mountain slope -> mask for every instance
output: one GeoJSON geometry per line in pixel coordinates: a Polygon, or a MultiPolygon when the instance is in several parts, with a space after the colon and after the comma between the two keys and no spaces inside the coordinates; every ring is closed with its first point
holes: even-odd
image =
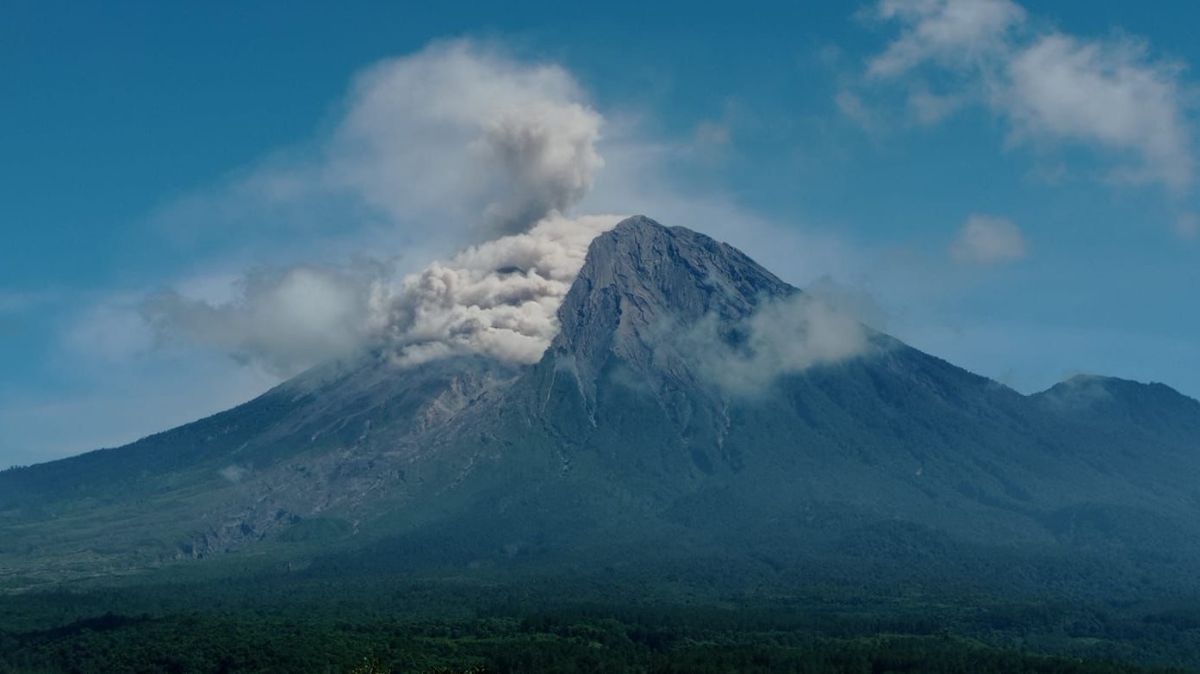
{"type": "Polygon", "coordinates": [[[124,447],[0,474],[0,572],[11,584],[137,569],[233,551],[271,555],[323,569],[412,569],[637,570],[654,564],[691,571],[721,567],[743,582],[764,572],[774,582],[796,582],[825,573],[849,580],[919,577],[1078,588],[1125,578],[1131,592],[1148,572],[1164,587],[1192,583],[1188,570],[1200,561],[1200,404],[1165,387],[1108,379],[1072,380],[1029,398],[835,315],[731,247],[692,231],[632,217],[596,239],[558,314],[561,330],[538,364],[518,367],[466,356],[399,370],[380,351],[311,371],[238,408],[124,447]]]}

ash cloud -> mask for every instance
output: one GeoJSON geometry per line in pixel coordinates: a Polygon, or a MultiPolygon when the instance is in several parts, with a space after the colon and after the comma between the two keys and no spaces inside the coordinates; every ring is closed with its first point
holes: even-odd
{"type": "Polygon", "coordinates": [[[266,371],[279,376],[288,376],[323,361],[351,354],[369,338],[373,322],[386,298],[386,289],[377,270],[354,271],[317,267],[300,266],[276,271],[259,271],[248,274],[239,281],[236,296],[230,301],[217,303],[185,296],[175,291],[167,291],[151,296],[141,306],[141,314],[163,342],[179,342],[223,351],[239,362],[256,364],[266,371]]]}
{"type": "Polygon", "coordinates": [[[557,65],[520,62],[467,40],[436,44],[413,55],[382,61],[358,77],[347,103],[347,111],[328,144],[326,163],[320,172],[325,188],[348,191],[399,222],[425,217],[472,224],[476,240],[524,231],[553,212],[566,213],[588,193],[603,162],[595,147],[604,118],[587,104],[584,92],[567,71],[557,65]]]}
{"type": "Polygon", "coordinates": [[[614,226],[621,217],[601,215],[572,218],[553,214],[526,231],[472,246],[445,261],[434,262],[421,271],[397,279],[382,265],[361,265],[355,269],[302,267],[256,272],[241,279],[235,299],[220,303],[188,297],[171,290],[145,300],[140,311],[160,339],[222,350],[241,363],[252,364],[283,378],[330,359],[348,356],[365,347],[382,349],[398,366],[410,366],[452,355],[479,354],[511,362],[532,363],[539,359],[559,329],[556,312],[583,263],[592,238],[614,226]]]}
{"type": "Polygon", "coordinates": [[[564,216],[587,194],[603,161],[595,148],[603,118],[587,104],[584,93],[568,72],[557,65],[521,62],[471,41],[438,43],[412,55],[383,61],[359,75],[345,103],[345,111],[315,158],[289,167],[272,166],[253,175],[246,185],[272,203],[302,202],[323,195],[347,196],[382,214],[393,227],[430,239],[483,241],[405,278],[377,268],[304,265],[246,274],[233,301],[215,303],[168,290],[146,300],[140,312],[162,340],[224,350],[238,362],[254,364],[275,375],[288,376],[325,360],[345,356],[365,346],[383,348],[401,366],[452,355],[474,352],[514,362],[535,362],[557,331],[556,310],[580,267],[592,237],[616,224],[617,216],[564,216]]]}
{"type": "Polygon", "coordinates": [[[555,214],[543,220],[528,232],[507,236],[466,249],[445,263],[436,262],[418,274],[407,276],[389,307],[384,338],[398,364],[411,365],[450,355],[476,353],[518,363],[536,363],[559,330],[556,312],[584,262],[589,244],[594,237],[616,225],[619,216],[584,216],[572,219],[555,214]]]}
{"type": "Polygon", "coordinates": [[[231,464],[222,469],[218,472],[220,476],[229,482],[235,484],[241,482],[250,471],[246,468],[235,464],[231,464]]]}

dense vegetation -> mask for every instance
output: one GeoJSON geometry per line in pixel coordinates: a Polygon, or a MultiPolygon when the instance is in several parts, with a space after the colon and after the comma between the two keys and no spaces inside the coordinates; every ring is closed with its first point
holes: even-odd
{"type": "Polygon", "coordinates": [[[0,671],[135,672],[240,672],[263,671],[400,672],[1066,672],[1184,671],[1200,664],[1200,611],[1189,601],[1170,606],[1086,606],[978,598],[951,600],[930,596],[849,597],[831,588],[817,588],[811,596],[772,600],[663,601],[661,597],[621,600],[602,586],[516,588],[447,580],[405,583],[383,578],[343,581],[258,578],[229,582],[32,593],[0,597],[0,671]],[[1179,669],[1137,669],[1132,662],[1179,669]]]}
{"type": "Polygon", "coordinates": [[[597,618],[560,622],[552,620],[484,620],[461,623],[352,623],[316,620],[300,622],[230,617],[182,616],[159,619],[108,615],[41,632],[0,636],[0,666],[26,671],[135,672],[331,671],[336,672],[816,672],[1122,672],[1131,668],[1109,663],[1034,656],[991,648],[961,638],[893,635],[839,639],[780,633],[744,633],[731,630],[697,633],[674,627],[652,627],[597,618]]]}

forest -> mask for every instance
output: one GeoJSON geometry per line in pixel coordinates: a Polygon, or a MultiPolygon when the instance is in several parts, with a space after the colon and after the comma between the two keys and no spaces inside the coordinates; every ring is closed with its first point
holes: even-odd
{"type": "Polygon", "coordinates": [[[449,579],[415,581],[380,577],[336,581],[321,577],[283,582],[272,578],[44,591],[0,597],[0,672],[426,672],[430,673],[543,672],[784,672],[870,674],[889,672],[984,672],[1077,673],[1194,671],[1200,661],[1200,612],[1193,601],[1154,605],[1087,605],[985,597],[915,596],[901,591],[889,596],[853,596],[835,588],[814,588],[808,595],[763,599],[676,596],[673,602],[615,594],[601,585],[503,586],[449,579]]]}

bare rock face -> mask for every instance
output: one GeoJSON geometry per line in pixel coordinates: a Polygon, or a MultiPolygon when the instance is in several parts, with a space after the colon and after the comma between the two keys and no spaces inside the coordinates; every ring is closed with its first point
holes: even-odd
{"type": "Polygon", "coordinates": [[[792,322],[754,323],[766,308],[782,312],[802,294],[727,244],[638,216],[599,236],[557,314],[562,329],[538,364],[520,367],[477,357],[454,357],[401,369],[377,353],[316,368],[237,408],[123,447],[0,474],[0,585],[8,578],[68,578],[99,558],[115,569],[252,550],[297,557],[289,565],[336,553],[343,564],[371,559],[390,568],[464,568],[537,559],[556,568],[628,565],[633,556],[673,555],[684,567],[718,559],[723,569],[832,569],[866,578],[896,566],[1034,584],[1064,575],[1044,559],[1095,559],[1096,567],[1186,585],[1200,557],[1200,404],[1166,387],[1099,378],[1075,380],[1027,397],[862,326],[863,348],[774,372],[753,392],[722,385],[720,360],[760,348],[748,324],[794,353],[792,322]],[[986,562],[1002,557],[1041,560],[1008,577],[986,562]]]}
{"type": "Polygon", "coordinates": [[[562,329],[549,351],[554,358],[571,359],[585,388],[594,388],[596,377],[614,360],[644,376],[682,377],[683,363],[664,361],[660,348],[666,331],[685,329],[709,317],[730,320],[746,318],[763,299],[783,297],[798,292],[732,247],[682,227],[669,229],[638,215],[597,238],[589,249],[587,260],[558,313],[562,329]]]}

